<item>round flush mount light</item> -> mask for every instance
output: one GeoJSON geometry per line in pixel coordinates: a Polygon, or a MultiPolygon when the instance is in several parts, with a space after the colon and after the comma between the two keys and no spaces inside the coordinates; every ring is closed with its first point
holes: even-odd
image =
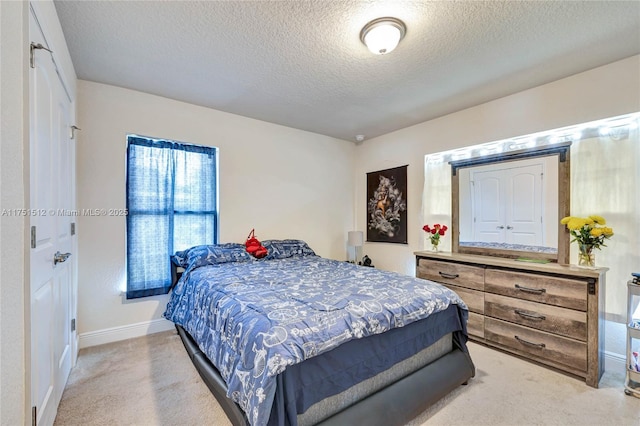
{"type": "Polygon", "coordinates": [[[395,49],[399,42],[404,36],[406,32],[406,26],[401,20],[391,17],[383,17],[371,21],[364,26],[360,33],[360,39],[368,48],[372,53],[381,55],[389,53],[395,49]]]}

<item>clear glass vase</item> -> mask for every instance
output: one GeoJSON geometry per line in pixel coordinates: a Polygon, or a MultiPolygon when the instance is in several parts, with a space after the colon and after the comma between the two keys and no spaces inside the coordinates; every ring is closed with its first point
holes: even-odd
{"type": "Polygon", "coordinates": [[[439,247],[440,238],[436,238],[436,237],[437,236],[433,235],[429,237],[429,241],[431,245],[433,253],[434,252],[438,252],[439,250],[438,245],[439,247]]]}
{"type": "Polygon", "coordinates": [[[584,267],[595,268],[595,257],[594,246],[585,244],[579,244],[578,262],[578,266],[584,267]]]}

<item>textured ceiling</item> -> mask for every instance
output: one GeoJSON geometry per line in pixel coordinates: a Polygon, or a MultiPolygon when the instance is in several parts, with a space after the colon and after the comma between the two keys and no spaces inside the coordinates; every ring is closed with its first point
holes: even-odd
{"type": "Polygon", "coordinates": [[[352,141],[358,133],[370,138],[501,97],[640,53],[640,1],[337,1],[311,0],[299,1],[54,1],[79,79],[120,86],[283,125],[352,141]],[[359,31],[368,21],[383,16],[394,16],[406,22],[407,34],[396,50],[385,56],[372,55],[359,40],[359,31]]]}

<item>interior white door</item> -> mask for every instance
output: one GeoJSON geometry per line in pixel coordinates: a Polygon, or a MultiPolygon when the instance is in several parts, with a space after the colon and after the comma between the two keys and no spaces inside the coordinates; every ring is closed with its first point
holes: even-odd
{"type": "Polygon", "coordinates": [[[505,216],[506,222],[506,242],[512,244],[544,246],[543,236],[544,237],[542,217],[543,204],[542,189],[543,169],[541,163],[530,166],[511,169],[506,173],[507,207],[505,216]]]}
{"type": "Polygon", "coordinates": [[[492,242],[499,243],[504,242],[506,229],[505,222],[505,210],[503,206],[505,202],[505,197],[503,171],[495,171],[477,172],[470,175],[473,186],[473,210],[475,213],[473,220],[473,241],[480,242],[492,242]]]}
{"type": "MultiPolygon", "coordinates": [[[[38,425],[52,425],[70,371],[73,357],[71,321],[74,298],[74,262],[68,260],[73,254],[74,238],[71,232],[71,213],[75,206],[75,149],[70,133],[72,105],[70,99],[59,77],[51,54],[43,49],[35,49],[33,57],[33,66],[30,70],[30,203],[27,213],[30,217],[31,233],[30,270],[31,328],[31,401],[36,410],[35,420],[38,425]]],[[[47,46],[46,41],[32,11],[30,17],[30,42],[47,46]]]]}
{"type": "Polygon", "coordinates": [[[475,213],[472,224],[474,240],[480,242],[517,244],[542,246],[544,241],[543,226],[543,164],[533,164],[528,166],[507,168],[473,172],[469,175],[473,186],[473,209],[475,213]]]}

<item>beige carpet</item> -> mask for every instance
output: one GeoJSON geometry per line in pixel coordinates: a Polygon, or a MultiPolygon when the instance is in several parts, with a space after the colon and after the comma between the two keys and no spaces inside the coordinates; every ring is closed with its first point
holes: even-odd
{"type": "MultiPolygon", "coordinates": [[[[81,350],[77,365],[72,371],[60,404],[55,425],[118,425],[163,426],[230,425],[223,412],[195,370],[175,332],[164,332],[149,336],[81,350]]],[[[640,399],[623,395],[623,378],[605,374],[598,389],[589,388],[581,381],[471,342],[469,348],[477,370],[476,377],[466,386],[460,387],[411,422],[410,426],[435,425],[640,425],[640,399]]]]}

